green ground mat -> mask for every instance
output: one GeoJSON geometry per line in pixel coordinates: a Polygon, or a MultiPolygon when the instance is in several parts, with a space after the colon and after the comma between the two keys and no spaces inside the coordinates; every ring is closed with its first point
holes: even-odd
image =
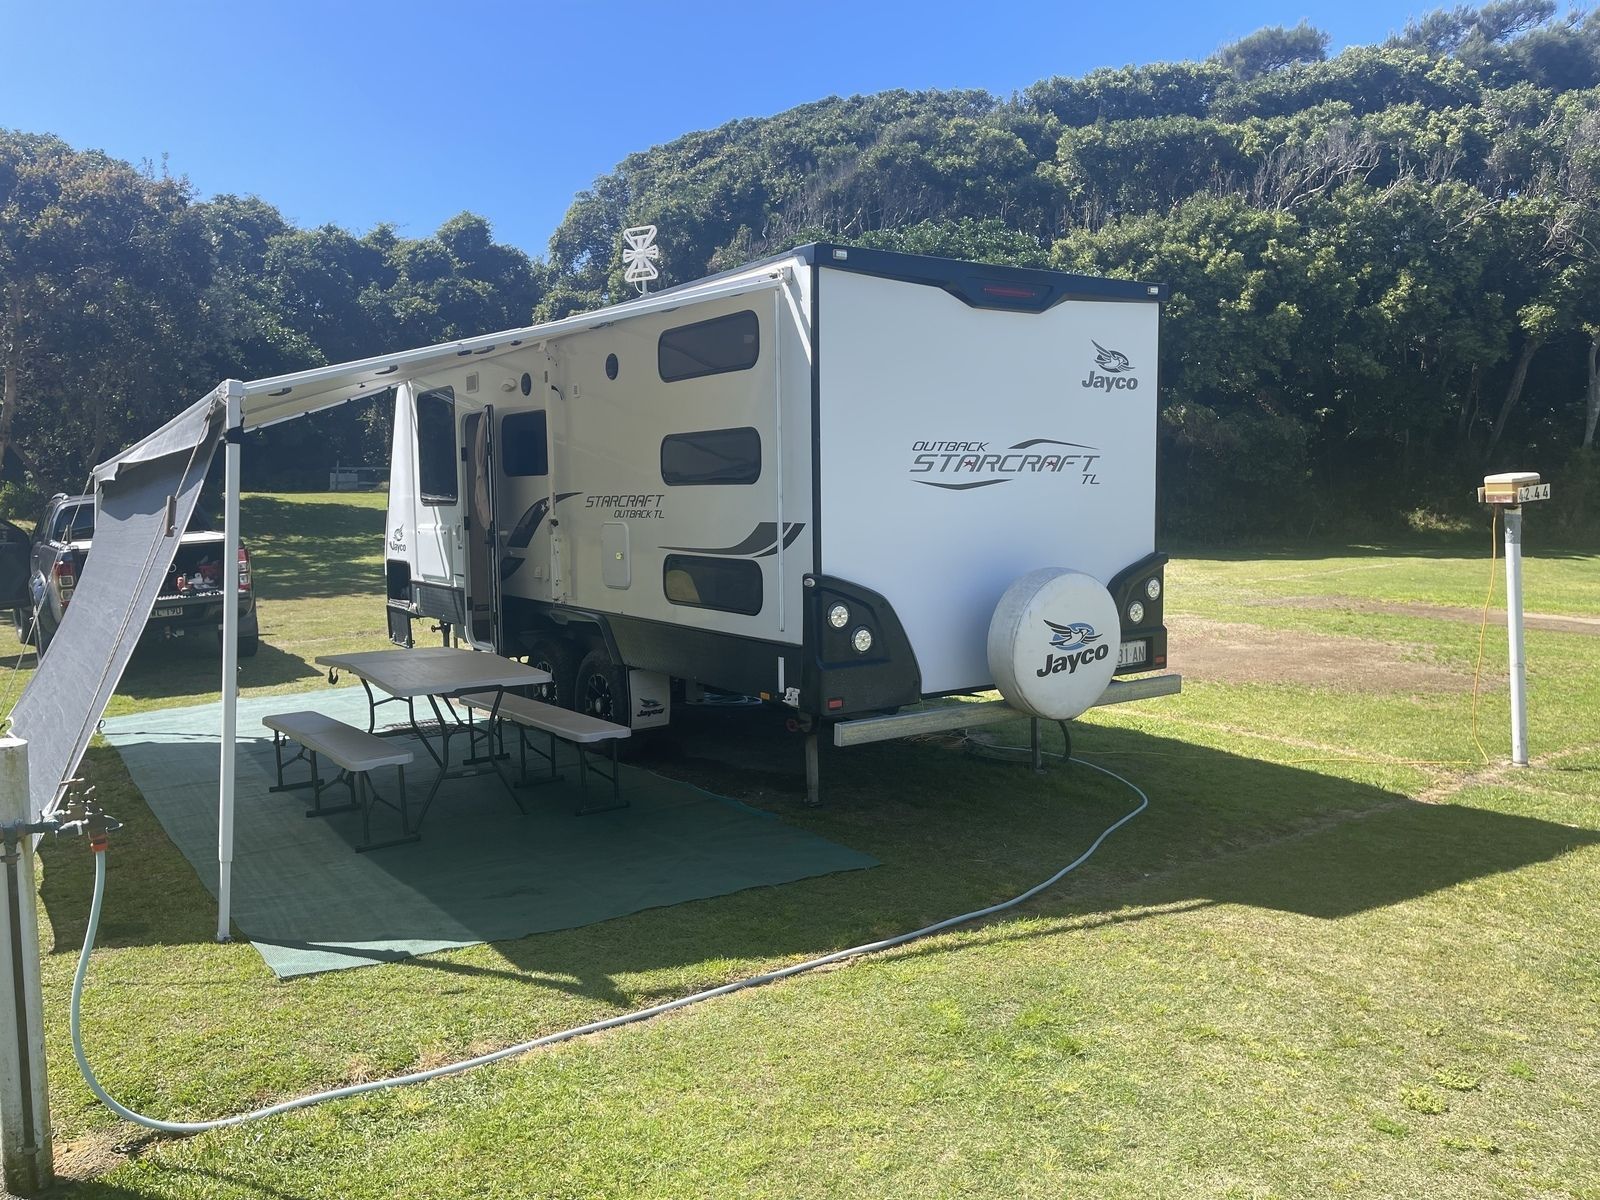
{"type": "MultiPolygon", "coordinates": [[[[789,826],[758,809],[623,765],[622,788],[631,808],[579,817],[576,767],[559,783],[518,793],[529,812],[523,816],[493,776],[449,781],[441,788],[416,843],[359,854],[360,813],[306,819],[310,791],[273,793],[274,755],[263,715],[312,709],[365,728],[367,707],[360,687],[240,700],[232,918],[279,977],[366,965],[449,948],[580,926],[655,907],[877,864],[870,857],[789,826]]],[[[218,704],[108,718],[102,726],[158,820],[213,894],[217,887],[218,704]]],[[[436,768],[420,749],[407,783],[417,803],[425,795],[436,768]]],[[[374,839],[399,824],[396,815],[379,806],[372,815],[374,839]]],[[[393,785],[393,769],[375,772],[380,788],[393,785]]],[[[345,793],[340,787],[324,795],[336,805],[345,793]]],[[[591,776],[591,789],[609,787],[591,776]]]]}

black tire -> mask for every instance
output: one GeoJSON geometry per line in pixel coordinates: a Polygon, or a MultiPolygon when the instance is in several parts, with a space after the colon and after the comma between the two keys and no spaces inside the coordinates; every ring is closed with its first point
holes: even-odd
{"type": "Polygon", "coordinates": [[[238,640],[238,656],[243,657],[255,657],[260,649],[260,639],[258,635],[241,636],[238,640]]]}
{"type": "Polygon", "coordinates": [[[613,661],[605,649],[601,648],[592,651],[584,657],[576,672],[572,707],[581,712],[621,725],[630,726],[632,713],[628,693],[628,676],[626,667],[613,661]]]}
{"type": "Polygon", "coordinates": [[[526,658],[528,665],[549,672],[553,682],[531,690],[535,699],[571,710],[574,705],[574,687],[580,655],[579,648],[567,637],[553,633],[536,637],[530,644],[526,658]]]}
{"type": "Polygon", "coordinates": [[[32,642],[36,650],[36,658],[40,660],[44,656],[53,637],[54,631],[42,615],[36,612],[34,616],[32,642]]]}

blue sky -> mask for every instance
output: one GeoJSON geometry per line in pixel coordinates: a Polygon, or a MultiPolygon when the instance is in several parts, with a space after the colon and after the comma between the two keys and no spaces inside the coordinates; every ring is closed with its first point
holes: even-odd
{"type": "Polygon", "coordinates": [[[1341,45],[1379,40],[1429,6],[1359,0],[1245,0],[1217,6],[1161,0],[1132,3],[836,3],[559,2],[514,4],[259,0],[253,2],[0,0],[0,37],[8,46],[0,76],[0,125],[58,134],[71,143],[134,161],[162,159],[206,196],[221,192],[258,193],[302,226],[333,222],[361,232],[386,219],[416,237],[465,208],[489,217],[499,238],[540,256],[573,195],[629,152],[742,116],[769,114],[818,97],[886,89],[980,87],[1004,95],[1052,74],[1076,75],[1098,66],[1202,56],[1260,26],[1309,19],[1341,45]]]}

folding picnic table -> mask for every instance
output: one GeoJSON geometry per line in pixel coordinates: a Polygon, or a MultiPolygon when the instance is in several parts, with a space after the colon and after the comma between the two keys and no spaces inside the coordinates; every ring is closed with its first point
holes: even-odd
{"type": "Polygon", "coordinates": [[[436,647],[359,652],[317,657],[316,663],[330,668],[330,679],[341,669],[361,680],[369,701],[369,732],[376,732],[376,709],[384,703],[404,702],[408,716],[407,724],[440,769],[409,833],[417,832],[441,784],[448,778],[464,778],[480,774],[476,767],[486,762],[514,801],[521,806],[514,790],[495,764],[493,737],[500,703],[507,689],[551,683],[550,673],[491,653],[436,647]],[[495,699],[481,730],[472,720],[470,709],[464,721],[450,701],[465,692],[494,692],[495,699]],[[415,717],[415,700],[425,697],[434,715],[439,744],[437,749],[415,717]],[[464,733],[469,739],[469,754],[454,771],[450,764],[450,739],[464,733]],[[477,737],[486,737],[487,755],[475,755],[477,737]],[[373,688],[388,694],[386,699],[378,699],[373,688]]]}

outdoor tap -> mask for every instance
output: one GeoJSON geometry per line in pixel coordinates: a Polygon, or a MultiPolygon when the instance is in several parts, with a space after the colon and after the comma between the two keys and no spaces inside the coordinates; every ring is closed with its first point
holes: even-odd
{"type": "Polygon", "coordinates": [[[92,845],[102,849],[109,834],[121,828],[121,823],[102,810],[95,797],[95,787],[91,785],[77,789],[82,780],[69,780],[67,793],[52,815],[40,821],[26,825],[23,830],[30,834],[47,832],[55,834],[87,835],[92,845]]]}

